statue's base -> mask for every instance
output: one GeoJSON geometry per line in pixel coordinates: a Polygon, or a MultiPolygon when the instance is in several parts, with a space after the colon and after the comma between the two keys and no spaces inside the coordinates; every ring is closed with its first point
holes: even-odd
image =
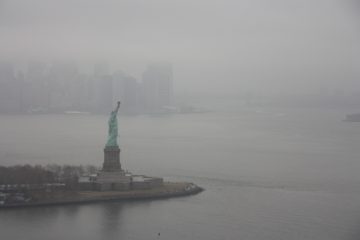
{"type": "Polygon", "coordinates": [[[126,175],[124,171],[100,171],[97,176],[96,181],[98,188],[99,191],[123,191],[128,190],[130,189],[131,181],[131,175],[126,175]]]}
{"type": "Polygon", "coordinates": [[[120,158],[120,148],[117,146],[106,146],[104,149],[104,161],[102,170],[98,174],[96,181],[96,185],[99,191],[112,191],[110,190],[118,191],[122,191],[129,190],[131,181],[131,175],[126,175],[124,171],[121,169],[120,158]]]}
{"type": "Polygon", "coordinates": [[[104,148],[104,158],[103,169],[101,170],[108,172],[117,171],[121,171],[120,156],[120,148],[117,146],[112,146],[110,147],[108,146],[104,148]]]}

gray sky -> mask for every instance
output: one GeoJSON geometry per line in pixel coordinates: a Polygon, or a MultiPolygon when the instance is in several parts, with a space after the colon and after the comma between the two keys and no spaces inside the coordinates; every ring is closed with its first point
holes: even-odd
{"type": "Polygon", "coordinates": [[[202,0],[66,0],[0,0],[0,56],[6,59],[24,62],[34,58],[46,61],[56,58],[63,58],[85,63],[108,61],[114,70],[121,69],[139,78],[147,63],[154,61],[168,61],[173,63],[176,92],[190,92],[228,93],[233,94],[251,92],[263,94],[288,92],[293,93],[310,93],[338,89],[350,92],[360,90],[360,30],[359,17],[360,9],[355,0],[225,0],[218,1],[202,0]]]}

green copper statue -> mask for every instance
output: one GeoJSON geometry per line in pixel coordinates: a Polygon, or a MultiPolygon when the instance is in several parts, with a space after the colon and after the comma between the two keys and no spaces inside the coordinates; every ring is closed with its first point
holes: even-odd
{"type": "Polygon", "coordinates": [[[109,117],[108,124],[108,128],[109,126],[108,133],[108,137],[106,145],[106,147],[118,147],[117,139],[118,135],[118,131],[117,116],[118,111],[120,107],[120,102],[117,102],[117,106],[115,110],[111,112],[110,119],[109,117]]]}

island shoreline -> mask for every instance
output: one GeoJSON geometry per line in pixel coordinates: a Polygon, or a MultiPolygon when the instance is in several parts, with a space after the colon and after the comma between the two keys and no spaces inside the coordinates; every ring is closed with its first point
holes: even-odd
{"type": "Polygon", "coordinates": [[[35,202],[19,203],[15,203],[0,205],[0,209],[10,209],[21,208],[42,207],[54,206],[69,205],[79,205],[96,203],[107,202],[115,202],[138,201],[143,201],[174,198],[195,195],[204,191],[204,189],[192,183],[187,183],[183,182],[179,183],[164,183],[164,187],[160,187],[156,189],[147,190],[143,190],[117,191],[99,192],[91,191],[76,191],[77,194],[70,198],[62,198],[48,200],[44,200],[40,199],[35,202]],[[180,188],[175,186],[174,188],[175,184],[180,185],[180,188]]]}

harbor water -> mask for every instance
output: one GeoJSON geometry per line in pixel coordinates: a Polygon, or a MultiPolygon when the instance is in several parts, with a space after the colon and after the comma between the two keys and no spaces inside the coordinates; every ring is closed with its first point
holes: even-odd
{"type": "MultiPolygon", "coordinates": [[[[360,238],[360,124],[341,121],[351,109],[289,109],[267,108],[231,108],[227,110],[216,110],[212,112],[188,114],[119,116],[119,126],[122,167],[134,173],[165,177],[165,181],[186,181],[193,182],[207,190],[197,195],[163,200],[120,202],[0,210],[0,239],[53,239],[57,240],[70,239],[171,239],[175,240],[194,239],[266,239],[270,240],[289,239],[333,240],[344,239],[355,240],[360,238]]],[[[53,115],[18,115],[0,116],[0,165],[28,164],[92,164],[100,166],[103,160],[103,148],[106,141],[107,116],[72,114],[53,115]]]]}

